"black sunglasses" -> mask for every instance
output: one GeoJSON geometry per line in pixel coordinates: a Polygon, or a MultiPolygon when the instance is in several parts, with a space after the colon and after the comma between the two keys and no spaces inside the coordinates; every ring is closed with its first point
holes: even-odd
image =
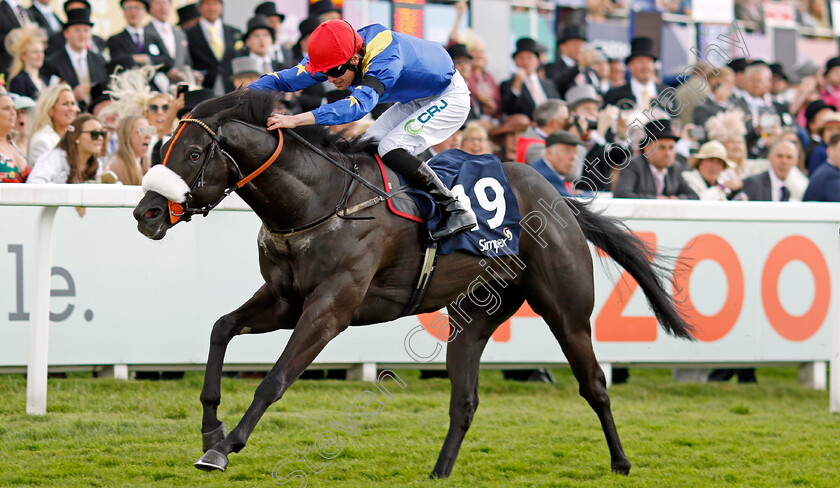
{"type": "Polygon", "coordinates": [[[347,63],[328,69],[322,73],[328,77],[337,78],[343,76],[346,72],[352,66],[349,59],[347,63]]]}
{"type": "Polygon", "coordinates": [[[149,111],[154,112],[163,111],[161,112],[166,112],[170,109],[168,104],[160,105],[154,104],[150,104],[149,107],[149,111]]]}
{"type": "Polygon", "coordinates": [[[89,133],[91,138],[91,139],[95,140],[97,139],[106,137],[108,133],[104,130],[92,130],[90,131],[81,131],[81,133],[89,133]]]}

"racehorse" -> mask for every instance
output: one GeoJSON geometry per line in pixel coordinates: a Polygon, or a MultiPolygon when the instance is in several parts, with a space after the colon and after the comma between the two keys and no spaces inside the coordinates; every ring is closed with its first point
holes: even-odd
{"type": "MultiPolygon", "coordinates": [[[[258,234],[259,264],[265,283],[240,307],[214,323],[201,398],[203,409],[202,432],[204,454],[194,465],[203,470],[225,470],[229,453],[241,451],[265,410],[280,398],[329,342],[348,327],[392,321],[401,315],[419,272],[421,253],[421,225],[392,215],[385,205],[369,205],[374,190],[362,185],[350,185],[351,177],[328,162],[327,158],[373,182],[380,172],[374,159],[375,143],[362,140],[347,141],[318,126],[268,132],[264,125],[275,106],[275,93],[241,90],[198,104],[188,120],[182,120],[174,137],[163,146],[164,171],[172,171],[177,195],[166,197],[157,191],[147,191],[134,211],[140,232],[153,239],[162,239],[173,224],[209,210],[230,192],[235,190],[264,223],[258,234]],[[280,329],[294,329],[284,351],[255,391],[254,399],[237,426],[228,435],[216,412],[220,401],[220,381],[227,344],[237,335],[266,333],[280,329]],[[346,207],[360,206],[355,219],[339,218],[342,200],[346,207]]],[[[626,475],[631,470],[613,420],[605,380],[592,349],[590,319],[594,304],[593,266],[587,240],[608,254],[638,281],[663,329],[672,335],[692,340],[692,329],[661,282],[667,270],[653,263],[654,253],[618,221],[589,211],[583,202],[561,198],[555,188],[528,165],[506,162],[503,167],[522,214],[539,220],[528,225],[540,232],[522,232],[518,256],[487,260],[460,252],[439,257],[431,285],[417,313],[433,312],[458,301],[461,314],[470,318],[448,341],[446,361],[451,384],[449,429],[431,478],[448,477],[478,405],[478,375],[481,354],[494,330],[527,302],[544,319],[562,349],[585,398],[599,418],[609,448],[612,471],[626,475]],[[461,297],[474,277],[492,271],[495,292],[502,300],[493,310],[461,297]],[[552,202],[549,212],[537,201],[552,202]]],[[[492,290],[475,290],[474,295],[485,297],[492,290]]]]}

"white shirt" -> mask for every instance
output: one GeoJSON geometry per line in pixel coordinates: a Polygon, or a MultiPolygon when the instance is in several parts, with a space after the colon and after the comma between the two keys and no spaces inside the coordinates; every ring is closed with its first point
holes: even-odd
{"type": "Polygon", "coordinates": [[[530,94],[536,106],[538,106],[547,100],[547,96],[541,85],[538,73],[534,73],[525,78],[524,83],[527,87],[530,94]]]}
{"type": "Polygon", "coordinates": [[[572,68],[578,65],[577,64],[573,59],[568,56],[564,54],[561,54],[561,58],[564,62],[568,68],[572,68]]]}
{"type": "Polygon", "coordinates": [[[170,57],[175,58],[177,48],[172,25],[167,22],[162,22],[154,18],[153,18],[151,22],[154,28],[161,38],[165,46],[170,57]]]}
{"type": "Polygon", "coordinates": [[[33,0],[32,4],[46,19],[52,31],[59,32],[62,30],[62,26],[59,21],[51,7],[48,5],[44,5],[37,1],[38,0],[33,0]]]}
{"type": "MultiPolygon", "coordinates": [[[[768,172],[770,177],[771,185],[771,193],[772,201],[777,202],[781,201],[781,189],[783,186],[786,187],[785,181],[780,179],[771,168],[768,172]]],[[[788,193],[790,190],[788,187],[788,193]]]]}
{"type": "Polygon", "coordinates": [[[753,117],[758,120],[762,107],[766,108],[774,113],[775,112],[770,95],[766,94],[762,97],[753,97],[752,95],[745,91],[742,97],[747,104],[753,117]]]}
{"type": "Polygon", "coordinates": [[[81,52],[77,52],[71,49],[66,43],[65,47],[72,63],[80,84],[89,83],[90,79],[89,69],[87,61],[87,48],[81,52]]]}
{"type": "MultiPolygon", "coordinates": [[[[66,183],[70,174],[70,168],[65,151],[56,147],[54,149],[42,155],[34,165],[26,183],[55,184],[62,184],[66,183]]],[[[98,168],[95,175],[100,176],[102,168],[101,162],[97,159],[98,168]]]]}
{"type": "Polygon", "coordinates": [[[270,73],[274,72],[272,62],[270,56],[259,56],[253,53],[249,53],[249,57],[256,60],[259,64],[260,69],[262,73],[270,73]]]}
{"type": "Polygon", "coordinates": [[[630,87],[639,108],[648,109],[647,105],[642,108],[642,104],[645,102],[645,91],[647,91],[648,97],[648,104],[658,96],[658,91],[655,83],[652,79],[645,84],[643,84],[634,78],[630,78],[630,87]]]}
{"type": "Polygon", "coordinates": [[[655,182],[656,189],[657,195],[663,195],[665,188],[665,182],[666,176],[668,172],[668,168],[662,168],[661,170],[657,168],[652,164],[648,163],[655,182]]]}
{"type": "Polygon", "coordinates": [[[141,45],[145,47],[145,41],[144,32],[142,28],[137,28],[127,25],[126,25],[125,29],[130,35],[132,40],[136,43],[139,35],[141,45]]]}

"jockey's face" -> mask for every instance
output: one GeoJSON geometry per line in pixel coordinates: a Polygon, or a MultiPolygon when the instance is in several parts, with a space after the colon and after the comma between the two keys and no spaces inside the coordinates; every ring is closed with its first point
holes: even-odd
{"type": "MultiPolygon", "coordinates": [[[[349,88],[353,81],[355,76],[355,71],[351,69],[347,69],[340,77],[334,77],[327,75],[328,82],[334,85],[337,90],[344,90],[349,88]]],[[[351,58],[350,62],[353,66],[357,66],[360,61],[360,56],[357,54],[351,58]]]]}

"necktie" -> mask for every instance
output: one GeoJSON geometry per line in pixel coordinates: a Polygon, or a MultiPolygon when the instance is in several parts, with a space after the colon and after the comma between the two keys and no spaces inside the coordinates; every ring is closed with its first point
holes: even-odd
{"type": "Polygon", "coordinates": [[[266,60],[265,60],[263,64],[263,73],[270,73],[274,71],[272,68],[272,65],[270,61],[266,60]]]}
{"type": "Polygon", "coordinates": [[[29,25],[30,21],[28,14],[25,9],[21,5],[17,5],[16,8],[17,15],[19,24],[22,26],[29,25]]]}
{"type": "Polygon", "coordinates": [[[546,101],[546,96],[539,83],[538,79],[536,75],[528,76],[526,85],[534,101],[535,105],[539,105],[546,101]]]}
{"type": "Polygon", "coordinates": [[[211,25],[209,28],[210,34],[211,36],[209,44],[217,60],[221,60],[223,58],[225,49],[225,45],[222,39],[220,38],[215,26],[211,25]]]}
{"type": "Polygon", "coordinates": [[[135,43],[139,51],[143,51],[143,42],[141,38],[139,33],[134,33],[133,35],[135,43]]]}
{"type": "Polygon", "coordinates": [[[790,195],[790,193],[786,186],[781,186],[780,191],[781,196],[780,201],[785,202],[789,201],[790,195]]]}
{"type": "Polygon", "coordinates": [[[643,106],[645,109],[648,108],[653,97],[651,92],[647,86],[645,86],[643,90],[643,106]]]}
{"type": "Polygon", "coordinates": [[[88,70],[86,64],[86,55],[76,56],[76,67],[77,75],[80,84],[88,84],[90,81],[88,70]]]}

